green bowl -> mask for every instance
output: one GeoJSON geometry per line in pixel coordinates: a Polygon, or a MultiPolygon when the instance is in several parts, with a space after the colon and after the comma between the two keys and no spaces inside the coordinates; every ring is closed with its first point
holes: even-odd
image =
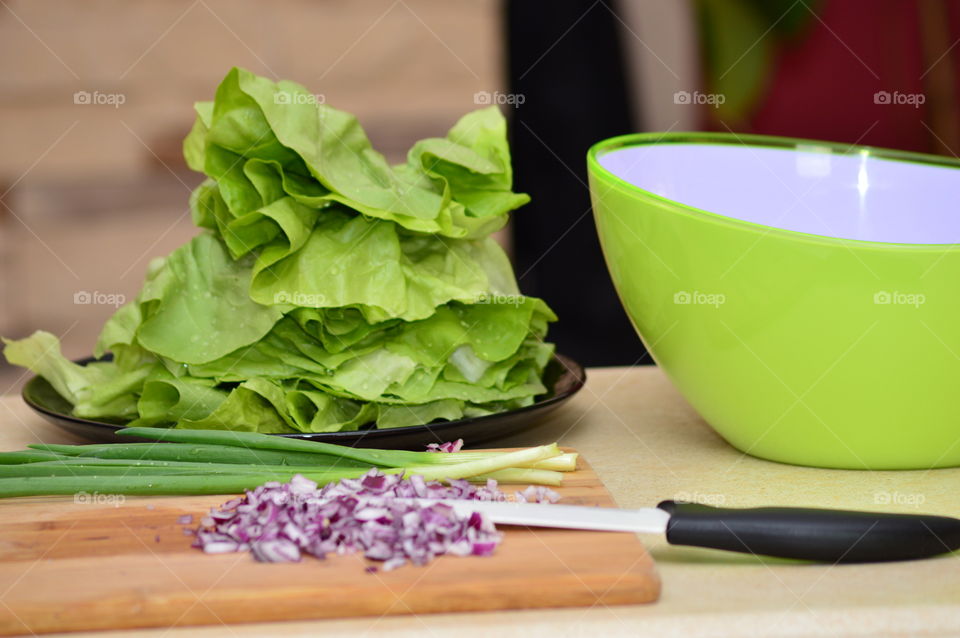
{"type": "Polygon", "coordinates": [[[693,133],[656,133],[618,137],[598,143],[588,153],[589,180],[595,218],[607,265],[624,307],[651,355],[689,402],[724,439],[743,452],[770,460],[811,466],[857,469],[918,469],[960,466],[960,160],[835,143],[757,136],[693,133]]]}

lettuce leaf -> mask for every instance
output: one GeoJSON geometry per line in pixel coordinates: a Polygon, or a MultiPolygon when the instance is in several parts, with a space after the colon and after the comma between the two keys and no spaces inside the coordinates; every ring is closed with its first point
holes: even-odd
{"type": "Polygon", "coordinates": [[[252,259],[232,260],[220,240],[208,234],[201,234],[173,252],[148,278],[137,300],[142,318],[136,332],[137,341],[143,347],[157,355],[185,363],[202,363],[213,360],[262,338],[284,314],[279,306],[260,304],[249,295],[252,259]]]}

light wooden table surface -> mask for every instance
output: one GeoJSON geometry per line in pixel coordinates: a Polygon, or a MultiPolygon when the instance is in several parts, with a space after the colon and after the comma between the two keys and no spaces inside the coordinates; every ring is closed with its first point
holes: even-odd
{"type": "MultiPolygon", "coordinates": [[[[859,636],[863,635],[924,636],[960,635],[960,556],[952,555],[918,562],[847,566],[806,565],[719,552],[667,546],[660,538],[644,538],[657,563],[664,583],[660,602],[645,606],[409,616],[124,632],[123,636],[312,636],[319,635],[430,636],[574,636],[859,636]]],[[[745,456],[726,444],[708,428],[655,367],[592,369],[585,390],[544,424],[497,444],[516,446],[554,441],[579,449],[592,464],[622,507],[649,506],[669,497],[733,506],[790,505],[932,513],[960,516],[960,469],[906,472],[872,472],[811,469],[771,463],[745,456]]],[[[35,417],[17,397],[0,398],[0,449],[21,449],[29,442],[79,442],[35,417]]]]}

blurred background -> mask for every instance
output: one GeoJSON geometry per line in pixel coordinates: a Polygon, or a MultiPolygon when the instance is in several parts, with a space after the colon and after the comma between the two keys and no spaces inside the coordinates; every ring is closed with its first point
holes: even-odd
{"type": "MultiPolygon", "coordinates": [[[[722,130],[816,138],[953,155],[960,149],[960,46],[960,3],[956,0],[449,0],[291,0],[31,1],[1,0],[0,15],[0,335],[19,338],[41,328],[60,335],[70,358],[89,355],[101,325],[120,303],[135,297],[150,258],[166,254],[194,234],[187,207],[188,193],[200,180],[183,165],[180,145],[193,120],[192,102],[209,99],[231,65],[302,83],[334,106],[357,113],[373,142],[390,160],[400,161],[413,140],[442,134],[464,111],[498,103],[510,119],[517,187],[534,197],[500,238],[512,252],[522,291],[546,298],[562,318],[551,333],[560,350],[588,365],[651,363],[621,310],[605,270],[590,215],[584,161],[588,146],[606,137],[637,131],[722,130]]],[[[0,391],[16,390],[24,377],[0,363],[0,391]]]]}

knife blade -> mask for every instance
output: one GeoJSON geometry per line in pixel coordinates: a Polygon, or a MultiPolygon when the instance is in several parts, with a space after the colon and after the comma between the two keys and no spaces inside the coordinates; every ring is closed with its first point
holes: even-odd
{"type": "Polygon", "coordinates": [[[926,558],[960,549],[960,519],[935,515],[886,513],[810,508],[770,507],[736,509],[670,501],[664,501],[654,508],[626,509],[585,506],[461,500],[443,500],[415,499],[425,505],[444,503],[463,516],[477,511],[499,524],[601,531],[664,534],[668,543],[777,557],[835,563],[880,562],[926,558]]]}
{"type": "Polygon", "coordinates": [[[416,499],[423,505],[441,503],[451,506],[458,514],[466,516],[473,512],[479,512],[487,516],[495,523],[501,524],[588,530],[661,534],[666,532],[670,514],[660,508],[644,508],[635,510],[569,505],[461,500],[451,500],[435,501],[427,499],[416,499]]]}

